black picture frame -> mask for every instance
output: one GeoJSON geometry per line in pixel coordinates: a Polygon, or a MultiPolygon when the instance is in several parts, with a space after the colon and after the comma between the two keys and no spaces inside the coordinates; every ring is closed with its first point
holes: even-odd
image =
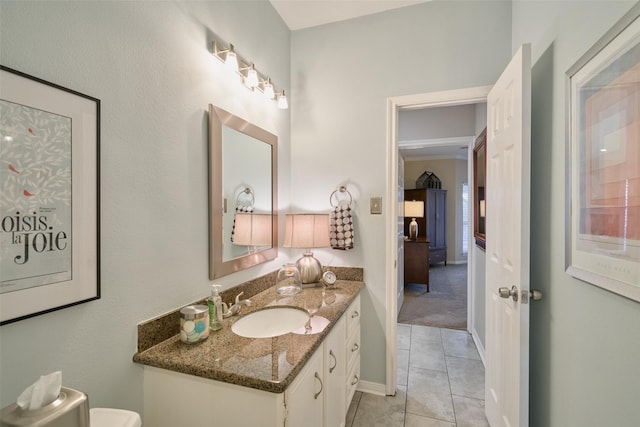
{"type": "Polygon", "coordinates": [[[8,67],[0,65],[0,189],[3,193],[0,202],[0,325],[6,324],[101,298],[100,296],[100,100],[8,67]]]}

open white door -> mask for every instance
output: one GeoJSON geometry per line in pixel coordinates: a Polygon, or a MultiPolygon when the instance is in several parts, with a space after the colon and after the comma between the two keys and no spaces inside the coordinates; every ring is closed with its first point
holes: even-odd
{"type": "Polygon", "coordinates": [[[487,126],[486,243],[486,346],[485,395],[486,415],[491,427],[529,427],[529,319],[530,187],[531,81],[531,59],[530,44],[520,48],[488,95],[487,104],[488,121],[487,126]]]}

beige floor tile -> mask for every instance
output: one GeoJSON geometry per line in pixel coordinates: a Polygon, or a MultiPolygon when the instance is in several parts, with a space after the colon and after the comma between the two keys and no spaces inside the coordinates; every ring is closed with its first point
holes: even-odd
{"type": "Polygon", "coordinates": [[[412,367],[439,371],[446,372],[447,366],[446,368],[445,357],[442,342],[440,341],[428,340],[420,338],[412,339],[411,351],[409,357],[409,366],[412,367]]]}
{"type": "Polygon", "coordinates": [[[398,324],[397,329],[397,350],[410,350],[411,329],[411,325],[403,324],[398,324]]]}
{"type": "Polygon", "coordinates": [[[417,415],[453,422],[455,421],[454,412],[447,373],[438,371],[428,370],[410,367],[409,372],[409,378],[407,392],[407,412],[417,415]]]}
{"type": "Polygon", "coordinates": [[[393,397],[384,397],[360,392],[356,392],[347,414],[346,427],[485,427],[489,427],[484,414],[484,368],[471,336],[464,331],[449,330],[422,326],[398,324],[397,372],[398,393],[393,397]]]}
{"type": "Polygon", "coordinates": [[[449,422],[426,417],[421,416],[409,413],[406,414],[404,427],[456,427],[456,424],[449,422]]]}
{"type": "Polygon", "coordinates": [[[439,328],[417,325],[411,325],[411,339],[413,340],[414,338],[431,340],[440,341],[442,340],[441,333],[441,329],[439,328]]]}
{"type": "Polygon", "coordinates": [[[457,427],[490,427],[485,415],[485,411],[484,400],[470,398],[454,395],[453,398],[455,412],[457,423],[457,427]]]}
{"type": "Polygon", "coordinates": [[[408,380],[409,358],[410,352],[407,350],[397,350],[397,382],[398,386],[406,387],[408,380]]]}
{"type": "Polygon", "coordinates": [[[446,361],[451,389],[452,394],[467,397],[483,400],[485,391],[484,388],[484,366],[480,360],[470,359],[455,357],[446,357],[446,361]]]}
{"type": "Polygon", "coordinates": [[[353,422],[352,427],[399,427],[403,426],[404,422],[406,402],[406,392],[404,388],[398,387],[397,392],[395,396],[379,396],[365,393],[360,400],[353,422]]]}
{"type": "Polygon", "coordinates": [[[442,338],[445,355],[450,356],[461,357],[480,360],[480,358],[474,342],[472,336],[465,331],[442,329],[442,338]]]}

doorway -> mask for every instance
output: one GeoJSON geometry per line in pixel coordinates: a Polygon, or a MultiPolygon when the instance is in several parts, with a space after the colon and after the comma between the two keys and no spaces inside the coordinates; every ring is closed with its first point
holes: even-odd
{"type": "MultiPolygon", "coordinates": [[[[404,291],[404,284],[400,273],[402,266],[399,257],[403,243],[403,233],[398,232],[400,195],[402,191],[398,178],[401,165],[398,142],[398,115],[401,110],[408,109],[443,107],[479,103],[485,103],[491,86],[455,90],[389,98],[387,106],[387,120],[388,124],[387,149],[388,166],[387,171],[387,210],[389,217],[386,226],[386,233],[389,244],[387,246],[387,288],[386,295],[388,308],[386,318],[387,341],[386,360],[386,395],[395,395],[397,382],[397,362],[396,358],[397,338],[397,322],[399,299],[399,294],[404,291]]],[[[467,262],[468,267],[467,292],[469,300],[467,311],[468,324],[467,329],[471,334],[480,352],[482,353],[482,340],[484,333],[484,321],[478,326],[474,316],[478,311],[479,306],[484,306],[484,296],[477,295],[477,288],[484,288],[484,279],[477,277],[475,255],[470,251],[467,262]],[[482,333],[479,332],[477,327],[482,326],[482,333]]],[[[467,176],[472,176],[469,166],[467,176]]],[[[473,150],[472,145],[468,150],[468,154],[473,150]]]]}
{"type": "MultiPolygon", "coordinates": [[[[408,201],[418,201],[421,218],[415,219],[418,230],[416,242],[408,239],[404,243],[404,271],[403,292],[404,298],[398,298],[398,321],[401,323],[450,329],[467,330],[467,261],[469,249],[469,149],[486,126],[486,102],[419,108],[401,108],[398,112],[398,147],[400,160],[398,178],[398,189],[404,188],[404,199],[408,206],[416,205],[408,201]]],[[[408,235],[409,223],[415,221],[408,217],[404,217],[404,236],[408,235]]]]}

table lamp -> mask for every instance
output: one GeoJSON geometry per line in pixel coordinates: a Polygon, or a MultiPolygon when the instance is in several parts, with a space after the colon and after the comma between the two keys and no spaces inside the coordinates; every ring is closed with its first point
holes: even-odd
{"type": "Polygon", "coordinates": [[[418,225],[415,218],[422,218],[424,215],[424,201],[413,201],[405,201],[404,204],[404,217],[411,217],[412,219],[409,225],[409,240],[417,240],[418,234],[418,225]]]}
{"type": "Polygon", "coordinates": [[[301,274],[302,284],[318,283],[322,275],[322,267],[320,263],[313,255],[310,248],[330,247],[329,232],[329,214],[286,214],[284,247],[299,248],[304,248],[305,250],[302,257],[296,261],[296,265],[301,274]]]}

